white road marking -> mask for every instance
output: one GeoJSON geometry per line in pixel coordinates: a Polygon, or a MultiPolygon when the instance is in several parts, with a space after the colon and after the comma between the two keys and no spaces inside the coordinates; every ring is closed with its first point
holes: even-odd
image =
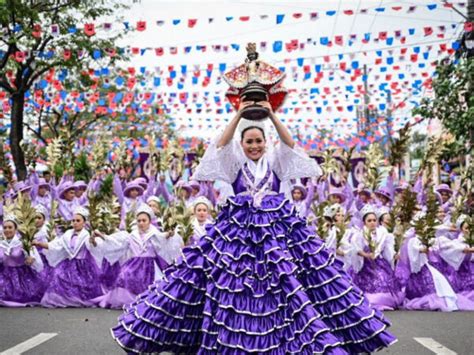
{"type": "Polygon", "coordinates": [[[444,346],[433,339],[431,338],[415,338],[413,339],[436,354],[439,355],[456,355],[457,353],[444,346]]]}
{"type": "Polygon", "coordinates": [[[21,354],[43,343],[56,336],[58,333],[39,333],[39,334],[15,346],[0,353],[0,355],[16,355],[21,354]]]}

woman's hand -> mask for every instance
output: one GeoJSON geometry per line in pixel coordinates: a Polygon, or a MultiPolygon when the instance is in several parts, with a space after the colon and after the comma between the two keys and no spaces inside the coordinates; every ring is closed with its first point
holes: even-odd
{"type": "Polygon", "coordinates": [[[241,114],[243,110],[244,109],[249,106],[253,105],[256,103],[253,101],[241,101],[239,105],[238,112],[237,110],[237,115],[240,119],[241,118],[241,114]]]}
{"type": "Polygon", "coordinates": [[[258,105],[268,109],[269,113],[270,120],[275,118],[275,115],[273,109],[271,105],[268,101],[261,101],[257,103],[258,105]]]}
{"type": "Polygon", "coordinates": [[[94,238],[98,237],[102,239],[105,239],[105,235],[101,232],[97,230],[94,230],[93,235],[94,238]]]}
{"type": "Polygon", "coordinates": [[[344,256],[345,254],[345,252],[339,249],[336,250],[336,255],[340,256],[344,256]]]}
{"type": "Polygon", "coordinates": [[[35,258],[31,256],[27,256],[25,259],[25,265],[30,266],[35,262],[35,258]]]}

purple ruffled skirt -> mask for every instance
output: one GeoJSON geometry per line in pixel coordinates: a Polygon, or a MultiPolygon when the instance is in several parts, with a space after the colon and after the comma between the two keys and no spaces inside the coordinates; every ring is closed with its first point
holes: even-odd
{"type": "Polygon", "coordinates": [[[147,289],[149,285],[153,283],[155,279],[155,269],[157,266],[160,270],[164,270],[168,265],[162,258],[156,257],[133,257],[125,262],[120,268],[113,287],[103,295],[93,300],[98,304],[99,307],[106,308],[122,308],[126,304],[132,303],[136,297],[147,289]]]}
{"type": "Polygon", "coordinates": [[[95,261],[87,250],[85,259],[65,259],[54,268],[51,277],[48,288],[41,302],[44,307],[87,307],[96,306],[92,300],[102,294],[100,278],[100,271],[95,261]]]}
{"type": "Polygon", "coordinates": [[[397,308],[401,301],[402,297],[402,291],[398,280],[388,261],[381,257],[379,257],[374,260],[370,260],[364,259],[364,263],[362,269],[353,276],[353,282],[362,290],[372,306],[379,310],[393,310],[397,308]]]}
{"type": "Polygon", "coordinates": [[[410,310],[418,310],[441,311],[449,311],[448,305],[447,305],[445,300],[437,295],[433,278],[427,266],[425,264],[418,273],[412,273],[409,277],[405,291],[405,298],[403,308],[410,310]]]}
{"type": "Polygon", "coordinates": [[[360,290],[352,284],[339,263],[328,253],[312,227],[307,226],[305,220],[298,217],[294,208],[282,195],[264,197],[260,208],[254,206],[250,196],[237,196],[230,199],[204,237],[197,244],[186,247],[176,264],[165,270],[165,280],[153,284],[132,303],[119,318],[119,324],[111,330],[113,337],[124,350],[134,353],[147,353],[167,351],[182,354],[234,354],[251,353],[292,354],[321,353],[338,354],[371,352],[397,341],[386,329],[389,324],[377,310],[372,309],[360,290]]]}
{"type": "Polygon", "coordinates": [[[13,307],[35,306],[39,305],[46,289],[47,284],[43,274],[37,272],[29,266],[25,265],[13,267],[0,265],[0,306],[13,307]]]}

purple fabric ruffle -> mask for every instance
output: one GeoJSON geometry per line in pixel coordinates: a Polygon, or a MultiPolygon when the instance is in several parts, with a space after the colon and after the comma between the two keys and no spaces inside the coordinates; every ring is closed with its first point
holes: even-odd
{"type": "Polygon", "coordinates": [[[326,250],[312,227],[307,226],[305,220],[298,217],[292,205],[281,195],[265,196],[260,207],[255,207],[251,196],[237,196],[230,199],[219,215],[216,222],[208,228],[208,235],[201,238],[198,243],[185,248],[180,259],[165,271],[165,280],[153,284],[132,303],[119,318],[119,324],[111,330],[114,338],[127,352],[146,353],[168,351],[179,353],[207,354],[211,353],[234,354],[251,352],[279,354],[329,353],[336,354],[371,352],[397,341],[386,329],[389,325],[381,313],[371,308],[360,289],[353,285],[341,266],[326,250]]]}
{"type": "Polygon", "coordinates": [[[65,259],[56,267],[53,270],[48,288],[41,302],[44,307],[91,307],[96,305],[91,300],[103,294],[102,293],[100,278],[100,271],[95,261],[87,250],[85,259],[65,259]]]}
{"type": "Polygon", "coordinates": [[[39,273],[37,272],[29,266],[25,265],[13,267],[1,265],[0,270],[0,305],[11,307],[34,306],[39,305],[47,286],[43,273],[39,273]]]}

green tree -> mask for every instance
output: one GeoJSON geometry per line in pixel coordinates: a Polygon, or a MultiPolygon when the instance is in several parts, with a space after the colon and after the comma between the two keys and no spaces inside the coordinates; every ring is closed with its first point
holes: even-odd
{"type": "Polygon", "coordinates": [[[0,49],[3,53],[0,57],[0,88],[6,91],[12,103],[10,115],[11,125],[9,136],[12,154],[18,177],[21,181],[27,175],[24,153],[20,144],[23,138],[24,128],[24,107],[26,94],[34,84],[51,70],[57,68],[66,68],[73,74],[91,66],[92,62],[99,62],[101,66],[110,66],[125,57],[116,47],[116,41],[123,36],[123,32],[111,31],[98,37],[91,25],[106,18],[116,17],[125,6],[121,3],[104,0],[46,0],[42,1],[30,0],[7,0],[0,3],[0,24],[2,28],[0,35],[0,49]],[[102,51],[100,58],[94,54],[98,50],[102,51]]]}
{"type": "Polygon", "coordinates": [[[461,58],[457,61],[447,59],[443,61],[437,66],[436,75],[432,83],[434,94],[434,98],[426,98],[422,100],[420,106],[415,109],[414,113],[426,118],[438,118],[446,129],[453,135],[457,142],[456,146],[459,150],[458,154],[472,154],[474,139],[474,96],[472,93],[474,89],[474,58],[461,58]]]}

